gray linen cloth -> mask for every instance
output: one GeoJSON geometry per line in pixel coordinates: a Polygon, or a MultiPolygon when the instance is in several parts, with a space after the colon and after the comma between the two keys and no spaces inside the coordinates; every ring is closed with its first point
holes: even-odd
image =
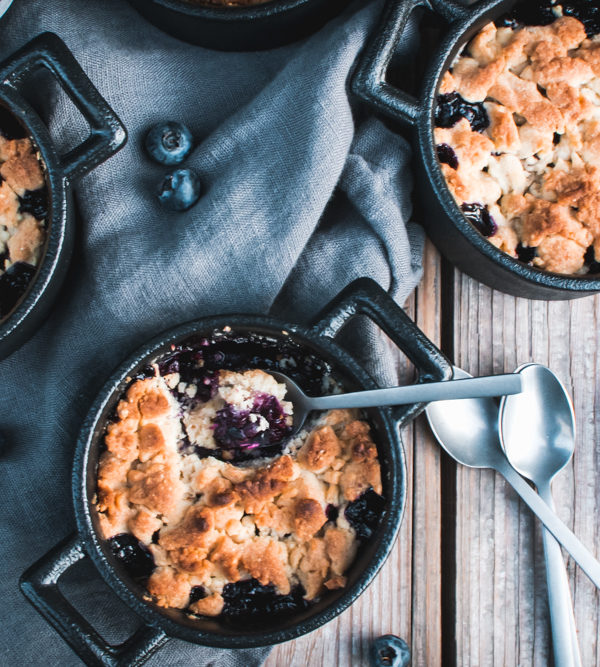
{"type": "MultiPolygon", "coordinates": [[[[129,142],[122,151],[75,185],[79,232],[71,273],[50,318],[30,342],[0,365],[0,591],[4,612],[0,630],[0,665],[79,665],[81,661],[22,596],[17,583],[21,572],[75,528],[69,486],[75,436],[91,399],[115,366],[144,340],[173,325],[205,315],[232,312],[276,312],[305,321],[356,276],[372,276],[402,303],[417,283],[423,237],[419,227],[410,224],[408,146],[404,140],[373,118],[355,119],[347,90],[348,75],[382,5],[356,3],[308,40],[273,51],[248,54],[220,53],[181,43],[146,23],[125,1],[17,0],[0,23],[0,57],[5,57],[41,31],[50,30],[60,35],[129,130],[129,142]],[[187,164],[200,173],[205,191],[201,201],[187,213],[165,212],[154,199],[153,188],[165,169],[147,160],[142,149],[143,132],[153,123],[172,118],[189,125],[199,143],[187,164]]],[[[137,622],[85,561],[66,577],[64,588],[69,598],[111,641],[122,641],[137,622]]],[[[172,640],[149,661],[153,665],[259,665],[269,650],[223,651],[172,640]]],[[[46,99],[47,121],[59,146],[72,145],[86,133],[76,112],[63,95],[54,94],[46,99]]],[[[372,336],[362,351],[393,382],[393,369],[372,336]]]]}

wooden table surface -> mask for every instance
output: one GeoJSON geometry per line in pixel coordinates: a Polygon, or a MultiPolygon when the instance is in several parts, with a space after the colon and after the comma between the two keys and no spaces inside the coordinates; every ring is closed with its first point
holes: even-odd
{"type": "MultiPolygon", "coordinates": [[[[383,569],[359,600],[334,621],[306,636],[274,648],[266,663],[268,667],[367,665],[370,639],[387,632],[406,638],[413,652],[413,665],[506,666],[549,665],[552,658],[540,526],[501,477],[490,471],[471,470],[457,465],[437,446],[422,416],[403,432],[408,468],[408,500],[399,537],[383,569]]],[[[514,370],[518,365],[532,360],[549,366],[558,374],[573,396],[577,425],[576,451],[571,463],[555,480],[553,491],[559,515],[596,556],[600,558],[600,386],[597,373],[600,369],[600,296],[560,302],[532,301],[511,297],[489,289],[442,263],[435,249],[427,245],[423,281],[406,308],[413,318],[456,364],[475,375],[514,370]]],[[[600,665],[600,594],[569,558],[567,564],[584,667],[600,665]]],[[[403,359],[397,359],[400,378],[409,377],[410,369],[403,359]]]]}

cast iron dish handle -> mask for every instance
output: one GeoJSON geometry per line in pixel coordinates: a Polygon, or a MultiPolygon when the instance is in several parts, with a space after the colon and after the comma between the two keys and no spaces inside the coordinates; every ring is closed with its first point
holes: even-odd
{"type": "Polygon", "coordinates": [[[113,646],[107,643],[66,599],[59,590],[58,583],[60,578],[68,569],[86,556],[80,538],[74,533],[60,543],[28,569],[20,578],[20,586],[24,595],[35,608],[62,636],[88,666],[133,667],[143,664],[154,652],[169,640],[165,633],[150,626],[144,625],[122,644],[113,646]]]}
{"type": "MultiPolygon", "coordinates": [[[[388,336],[406,355],[418,371],[418,382],[449,380],[452,376],[452,366],[440,350],[434,345],[386,292],[373,279],[361,278],[353,282],[328,304],[319,316],[314,328],[318,335],[334,338],[344,326],[354,317],[361,314],[365,315],[381,328],[388,336]]],[[[403,424],[417,416],[424,409],[425,404],[408,404],[391,409],[395,419],[403,424]]]]}
{"type": "Polygon", "coordinates": [[[395,118],[399,118],[411,125],[421,112],[422,106],[417,98],[390,85],[385,79],[388,68],[396,47],[406,28],[409,19],[414,10],[420,7],[432,10],[440,15],[450,24],[465,20],[473,13],[473,5],[466,7],[453,0],[387,0],[380,23],[359,61],[351,82],[352,91],[359,97],[371,105],[395,118]]]}
{"type": "Polygon", "coordinates": [[[42,34],[24,46],[0,66],[0,85],[8,86],[19,92],[24,79],[38,68],[44,67],[56,77],[64,90],[88,122],[91,130],[89,136],[80,144],[61,157],[61,165],[67,178],[71,180],[81,177],[111,156],[125,143],[127,136],[124,126],[91,82],[62,40],[57,35],[48,32],[42,34]]]}

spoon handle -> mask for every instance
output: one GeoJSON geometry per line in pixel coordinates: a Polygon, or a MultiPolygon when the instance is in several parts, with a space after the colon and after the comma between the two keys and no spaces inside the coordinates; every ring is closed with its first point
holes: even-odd
{"type": "Polygon", "coordinates": [[[600,589],[600,564],[589,551],[574,534],[558,517],[539,496],[510,465],[506,459],[499,459],[496,463],[495,469],[502,474],[529,507],[556,539],[569,553],[595,585],[600,589]]]}
{"type": "Polygon", "coordinates": [[[519,374],[512,373],[499,375],[417,384],[326,396],[310,399],[312,410],[322,410],[342,408],[359,408],[416,403],[426,403],[431,401],[494,397],[515,394],[521,392],[521,378],[519,374]]]}
{"type": "MultiPolygon", "coordinates": [[[[543,529],[543,538],[547,579],[548,597],[554,648],[554,664],[576,667],[581,667],[581,662],[572,602],[567,573],[560,546],[548,530],[543,529]]],[[[554,503],[551,492],[550,483],[537,486],[541,498],[554,511],[554,503]]]]}

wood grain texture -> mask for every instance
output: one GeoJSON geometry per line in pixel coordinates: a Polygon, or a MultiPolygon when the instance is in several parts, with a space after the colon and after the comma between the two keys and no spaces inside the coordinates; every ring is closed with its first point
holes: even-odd
{"type": "MultiPolygon", "coordinates": [[[[454,287],[454,354],[456,363],[474,375],[514,370],[516,366],[531,361],[546,364],[556,372],[572,393],[577,421],[576,451],[572,463],[556,477],[553,489],[559,515],[595,554],[599,556],[600,449],[597,430],[600,392],[597,371],[600,352],[597,324],[600,297],[589,297],[573,302],[547,302],[519,299],[495,292],[456,272],[454,287]]],[[[547,608],[546,585],[540,525],[501,477],[490,471],[480,471],[457,467],[456,472],[457,515],[456,520],[456,646],[457,664],[484,667],[490,665],[548,665],[552,651],[547,608]]],[[[599,664],[600,598],[596,589],[582,572],[568,563],[583,663],[586,667],[599,664]]]]}
{"type": "MultiPolygon", "coordinates": [[[[421,417],[404,434],[408,471],[408,501],[399,538],[383,569],[363,596],[335,621],[307,636],[273,649],[266,666],[367,665],[370,639],[392,631],[408,640],[413,652],[413,666],[457,665],[467,667],[546,667],[552,660],[545,573],[540,525],[501,477],[492,471],[467,469],[456,465],[440,451],[421,417]]],[[[600,557],[600,350],[600,296],[569,302],[547,302],[518,299],[494,291],[457,272],[442,273],[437,253],[427,245],[424,278],[407,310],[435,343],[446,342],[446,351],[458,365],[475,375],[514,370],[519,365],[533,360],[548,365],[558,374],[572,394],[577,422],[576,452],[570,465],[556,477],[553,490],[559,514],[596,556],[600,557]],[[441,297],[449,292],[441,277],[451,284],[451,299],[442,306],[441,297]]],[[[584,667],[600,666],[600,595],[591,582],[566,556],[584,667]]],[[[398,356],[399,377],[406,380],[410,371],[404,359],[398,356]]]]}
{"type": "MultiPolygon", "coordinates": [[[[274,648],[265,663],[266,667],[304,667],[308,665],[368,665],[368,646],[374,637],[389,633],[398,634],[407,640],[413,651],[413,665],[435,665],[441,662],[441,620],[440,597],[441,580],[439,470],[439,451],[422,422],[404,429],[403,434],[408,472],[407,503],[398,539],[384,566],[371,585],[353,605],[336,619],[313,633],[274,648]],[[423,481],[415,487],[414,477],[423,481]]],[[[440,332],[440,265],[437,253],[428,245],[425,253],[423,282],[406,307],[407,311],[431,339],[439,342],[440,332]]],[[[412,370],[406,358],[395,352],[399,381],[410,382],[412,370]]]]}

